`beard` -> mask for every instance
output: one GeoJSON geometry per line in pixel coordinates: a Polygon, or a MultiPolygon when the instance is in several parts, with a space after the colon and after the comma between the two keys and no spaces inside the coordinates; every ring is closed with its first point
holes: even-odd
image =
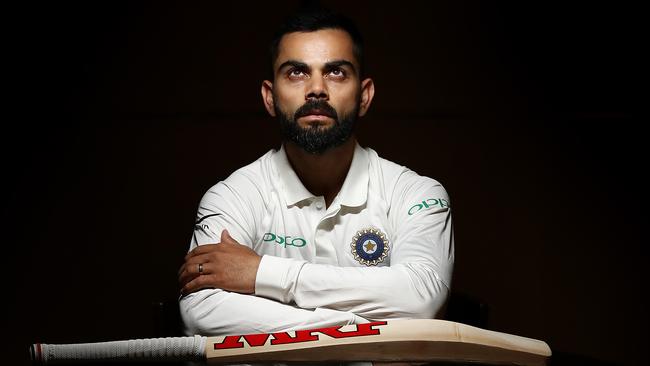
{"type": "Polygon", "coordinates": [[[359,103],[357,102],[354,110],[347,114],[342,115],[340,119],[335,109],[324,100],[310,100],[303,105],[291,116],[283,112],[276,104],[274,108],[280,124],[282,135],[285,141],[291,141],[308,153],[313,154],[322,154],[330,149],[341,145],[347,141],[353,133],[359,109],[359,103]],[[314,110],[319,110],[319,114],[324,114],[333,119],[335,123],[330,127],[323,127],[317,124],[310,125],[307,127],[302,127],[297,123],[298,118],[309,115],[314,110]]]}

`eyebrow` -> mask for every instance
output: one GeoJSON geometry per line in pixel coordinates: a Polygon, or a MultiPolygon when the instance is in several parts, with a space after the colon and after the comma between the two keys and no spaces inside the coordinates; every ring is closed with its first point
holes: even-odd
{"type": "Polygon", "coordinates": [[[299,68],[309,69],[309,67],[306,63],[295,60],[289,60],[287,61],[286,61],[279,66],[277,70],[279,71],[288,66],[299,68]]]}
{"type": "MultiPolygon", "coordinates": [[[[356,69],[353,63],[347,60],[342,59],[340,60],[336,60],[325,63],[324,68],[326,70],[338,67],[346,66],[350,67],[356,74],[356,69]]],[[[288,60],[281,64],[278,68],[278,72],[284,68],[290,66],[302,69],[310,69],[309,65],[303,62],[295,60],[288,60]]]]}
{"type": "Polygon", "coordinates": [[[353,70],[356,72],[356,68],[354,66],[350,61],[346,60],[334,60],[336,61],[327,62],[325,65],[325,69],[329,69],[337,67],[348,66],[353,70]]]}

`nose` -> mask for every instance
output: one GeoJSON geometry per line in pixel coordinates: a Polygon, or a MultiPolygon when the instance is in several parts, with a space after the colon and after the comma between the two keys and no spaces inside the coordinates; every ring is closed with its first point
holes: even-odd
{"type": "Polygon", "coordinates": [[[329,96],[326,85],[323,78],[315,76],[310,79],[310,82],[307,87],[305,97],[306,100],[313,99],[320,99],[329,100],[329,96]]]}

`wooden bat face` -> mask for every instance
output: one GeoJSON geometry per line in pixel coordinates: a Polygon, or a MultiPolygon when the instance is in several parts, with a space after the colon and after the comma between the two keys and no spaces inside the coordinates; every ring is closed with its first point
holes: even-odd
{"type": "Polygon", "coordinates": [[[498,363],[507,363],[519,365],[545,365],[550,355],[550,350],[544,342],[502,333],[489,331],[457,323],[439,320],[408,320],[406,321],[384,321],[361,324],[287,332],[209,337],[206,343],[206,359],[211,363],[282,362],[316,362],[371,361],[397,362],[412,361],[460,361],[498,363]]]}

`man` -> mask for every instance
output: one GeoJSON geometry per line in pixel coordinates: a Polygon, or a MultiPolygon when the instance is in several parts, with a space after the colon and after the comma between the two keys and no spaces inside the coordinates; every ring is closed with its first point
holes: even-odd
{"type": "Polygon", "coordinates": [[[179,300],[187,334],[221,335],[271,332],[351,324],[383,319],[428,318],[440,316],[449,290],[454,255],[451,211],[446,191],[438,182],[381,158],[373,150],[359,146],[353,132],[356,120],[369,110],[375,91],[372,79],[364,77],[362,39],[354,25],[345,18],[325,11],[299,13],[287,21],[272,44],[273,80],[263,80],[261,91],[264,104],[269,114],[279,120],[284,139],[281,149],[271,151],[208,190],[200,204],[190,250],[179,273],[183,296],[179,300]]]}

